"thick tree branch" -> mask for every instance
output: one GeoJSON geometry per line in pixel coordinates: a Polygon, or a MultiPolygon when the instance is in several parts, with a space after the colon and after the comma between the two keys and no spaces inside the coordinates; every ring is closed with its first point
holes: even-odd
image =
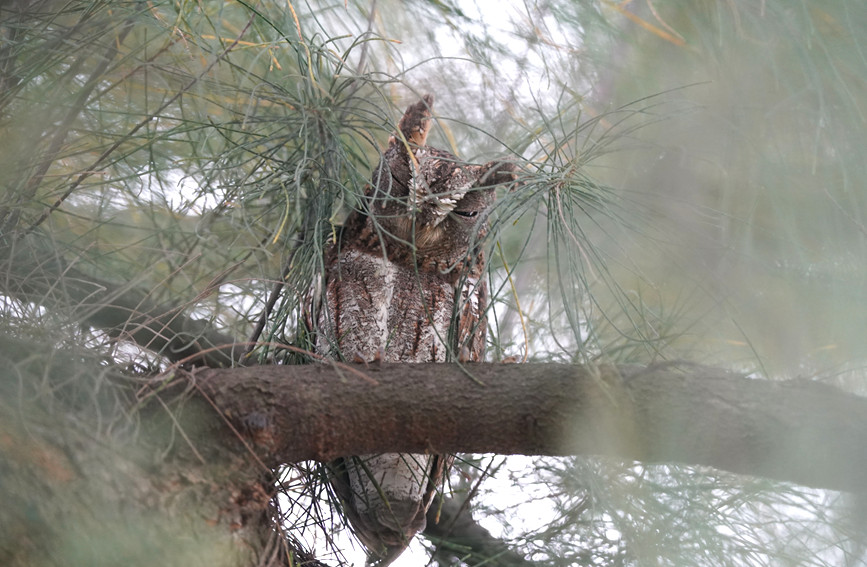
{"type": "Polygon", "coordinates": [[[650,366],[585,366],[554,364],[430,364],[353,367],[324,365],[254,367],[196,372],[195,378],[202,393],[227,415],[249,429],[271,464],[309,459],[328,460],[340,455],[385,452],[482,452],[548,455],[596,454],[646,462],[672,462],[709,466],[724,470],[838,490],[867,491],[867,400],[815,383],[784,383],[748,379],[720,370],[685,363],[650,366]]]}

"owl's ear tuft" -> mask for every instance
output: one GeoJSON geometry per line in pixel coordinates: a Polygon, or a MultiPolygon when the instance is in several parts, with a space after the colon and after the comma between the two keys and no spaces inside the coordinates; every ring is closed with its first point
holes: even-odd
{"type": "Polygon", "coordinates": [[[420,101],[409,106],[406,110],[398,125],[399,130],[404,139],[399,141],[398,136],[393,136],[389,143],[393,144],[403,144],[405,139],[405,141],[414,146],[420,147],[425,145],[430,126],[431,115],[431,111],[434,100],[433,94],[426,94],[420,101]]]}

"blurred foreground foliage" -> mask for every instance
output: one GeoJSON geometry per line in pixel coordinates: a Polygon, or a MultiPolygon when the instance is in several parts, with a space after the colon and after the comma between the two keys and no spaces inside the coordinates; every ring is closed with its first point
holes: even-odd
{"type": "MultiPolygon", "coordinates": [[[[466,1],[284,2],[11,0],[0,4],[0,293],[5,331],[47,345],[81,348],[140,373],[167,369],[172,360],[92,324],[105,285],[82,299],[80,281],[109,282],[117,295],[136,290],[136,305],[153,305],[198,319],[241,343],[252,337],[268,342],[252,353],[264,362],[296,339],[306,291],[322,268],[321,248],[352,209],[403,106],[427,91],[438,96],[434,143],[472,162],[510,155],[522,164],[524,185],[499,199],[489,245],[493,299],[489,359],[652,361],[683,357],[776,379],[820,379],[863,394],[867,312],[867,191],[867,127],[867,5],[858,0],[724,1],[643,0],[490,4],[466,1]],[[275,284],[285,284],[261,336],[251,333],[275,284]]],[[[513,540],[532,557],[551,564],[638,565],[856,565],[864,554],[839,497],[687,469],[577,460],[539,460],[514,482],[546,486],[558,521],[535,528],[508,506],[487,506],[493,531],[513,540]]],[[[472,491],[472,482],[500,460],[469,457],[454,485],[472,491]]]]}

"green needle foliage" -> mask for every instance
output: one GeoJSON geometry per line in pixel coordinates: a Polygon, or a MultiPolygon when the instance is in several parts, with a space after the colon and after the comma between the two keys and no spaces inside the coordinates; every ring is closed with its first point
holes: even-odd
{"type": "MultiPolygon", "coordinates": [[[[405,105],[430,91],[438,97],[431,143],[475,163],[506,156],[520,164],[520,185],[499,195],[486,245],[491,295],[488,359],[646,363],[680,358],[723,366],[767,379],[818,379],[863,395],[867,296],[867,41],[867,4],[859,0],[552,1],[500,4],[465,1],[288,2],[9,0],[0,4],[0,300],[4,333],[98,357],[96,367],[119,369],[133,384],[112,397],[114,411],[100,416],[105,437],[136,429],[129,409],[136,382],[192,360],[185,347],[217,334],[238,344],[225,363],[308,363],[304,316],[323,265],[322,251],[359,201],[382,149],[405,105]],[[158,325],[164,335],[186,333],[183,345],[138,334],[158,325]]],[[[492,457],[468,456],[453,480],[456,492],[478,493],[476,514],[531,561],[551,565],[855,565],[863,563],[863,505],[846,497],[689,468],[579,459],[541,459],[512,468],[492,457]],[[543,527],[525,522],[523,488],[544,485],[550,519],[543,527]],[[518,489],[505,496],[486,487],[511,474],[518,489]]],[[[322,561],[351,561],[351,548],[310,463],[285,469],[276,511],[296,549],[312,548],[322,561]]],[[[78,371],[74,396],[37,388],[32,399],[80,408],[107,383],[78,371]]],[[[445,566],[460,552],[432,555],[445,566]]]]}

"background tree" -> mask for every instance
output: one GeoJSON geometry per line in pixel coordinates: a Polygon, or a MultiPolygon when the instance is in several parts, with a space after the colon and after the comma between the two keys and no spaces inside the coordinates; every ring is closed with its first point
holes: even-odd
{"type": "MultiPolygon", "coordinates": [[[[436,143],[475,163],[512,153],[525,169],[522,189],[499,197],[490,238],[491,360],[651,363],[685,358],[771,380],[814,380],[863,394],[865,199],[865,47],[859,33],[867,23],[867,7],[856,1],[674,2],[552,2],[501,7],[465,2],[252,3],[10,1],[0,3],[0,244],[4,371],[0,401],[1,561],[8,564],[200,563],[212,565],[276,559],[354,561],[353,546],[330,511],[313,463],[288,464],[275,479],[239,437],[233,451],[214,444],[215,415],[169,387],[179,366],[304,362],[300,325],[305,294],[321,269],[321,248],[354,205],[402,106],[426,91],[438,95],[436,143]],[[281,537],[260,528],[279,515],[288,531],[281,537]],[[277,508],[265,508],[277,485],[277,508]]],[[[473,517],[511,548],[496,560],[572,565],[862,564],[863,502],[852,496],[693,467],[583,457],[518,459],[471,454],[460,461],[452,483],[456,498],[473,495],[473,517]]],[[[432,533],[403,564],[426,562],[424,546],[441,565],[471,556],[471,548],[432,533]]]]}

